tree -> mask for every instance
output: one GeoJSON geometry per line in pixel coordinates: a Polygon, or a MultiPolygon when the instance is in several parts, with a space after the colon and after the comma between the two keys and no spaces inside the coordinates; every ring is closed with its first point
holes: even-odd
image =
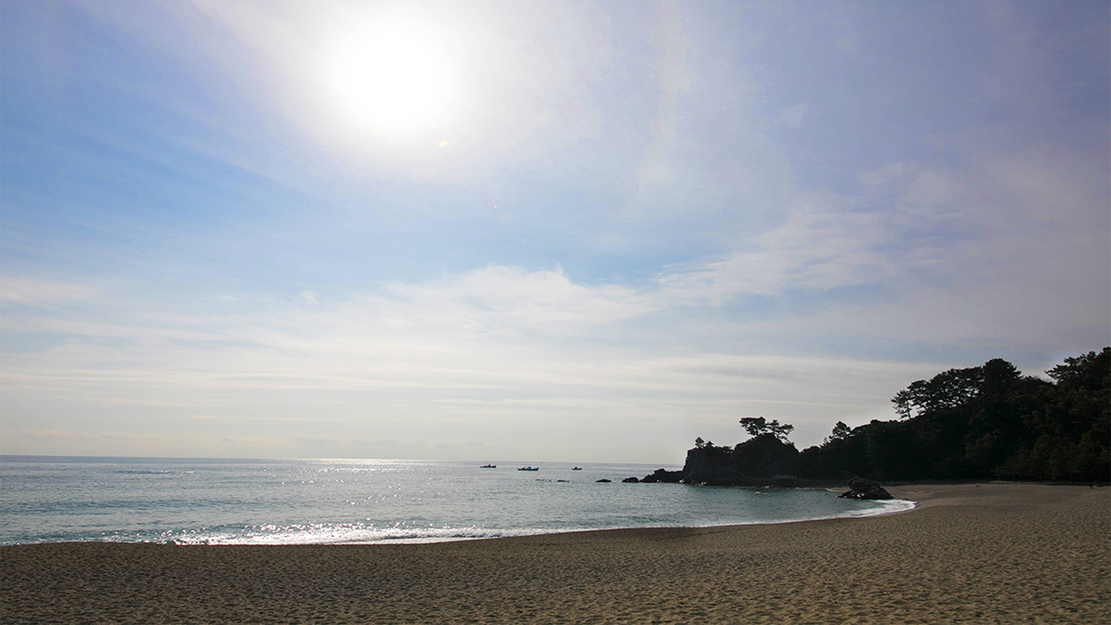
{"type": "MultiPolygon", "coordinates": [[[[978,396],[983,387],[984,375],[984,367],[973,367],[962,369],[951,369],[935,376],[929,380],[919,380],[912,383],[905,390],[898,392],[892,400],[901,419],[906,419],[923,414],[957,407],[978,396]]],[[[997,358],[989,363],[994,370],[1007,371],[1015,371],[1013,365],[997,358]]]]}
{"type": "Polygon", "coordinates": [[[1098,354],[1094,351],[1077,357],[1069,357],[1064,359],[1064,364],[1058,365],[1047,371],[1047,375],[1068,389],[1079,388],[1095,392],[1106,391],[1108,387],[1108,372],[1111,368],[1111,347],[1105,347],[1098,354]]]}
{"type": "MultiPolygon", "coordinates": [[[[823,444],[800,451],[799,475],[813,479],[865,475],[879,479],[981,479],[992,476],[1005,479],[1107,481],[1111,474],[1111,347],[1070,358],[1045,373],[1056,383],[1025,375],[1005,359],[991,359],[979,367],[946,370],[929,379],[916,381],[892,398],[899,420],[873,422],[851,429],[839,422],[823,444]]],[[[757,430],[768,425],[755,420],[745,423],[757,430]]]]}
{"type": "Polygon", "coordinates": [[[756,437],[766,434],[770,434],[781,440],[786,441],[789,434],[794,429],[793,425],[785,424],[781,424],[776,420],[769,421],[762,417],[746,417],[739,420],[744,428],[751,436],[756,437]]]}
{"type": "Polygon", "coordinates": [[[830,436],[825,439],[824,443],[827,444],[833,441],[843,440],[848,438],[851,433],[849,426],[842,421],[838,421],[834,427],[830,436]]]}
{"type": "Polygon", "coordinates": [[[739,420],[745,430],[752,436],[757,436],[767,432],[767,420],[763,417],[746,417],[739,420]]]}

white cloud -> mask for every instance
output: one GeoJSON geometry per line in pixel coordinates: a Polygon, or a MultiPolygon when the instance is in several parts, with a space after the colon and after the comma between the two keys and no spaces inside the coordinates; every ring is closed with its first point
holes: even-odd
{"type": "Polygon", "coordinates": [[[675,174],[670,163],[679,125],[679,107],[678,96],[689,88],[694,79],[692,71],[686,64],[684,59],[688,45],[682,29],[682,16],[680,4],[672,0],[659,0],[653,4],[652,34],[651,41],[657,52],[655,74],[658,91],[658,102],[656,115],[648,127],[651,141],[644,151],[636,175],[639,193],[648,193],[653,186],[674,182],[675,174]]]}
{"type": "Polygon", "coordinates": [[[103,301],[104,297],[100,289],[88,285],[71,282],[29,279],[6,276],[0,279],[0,305],[8,305],[15,304],[31,306],[46,306],[77,303],[87,303],[103,301]]]}
{"type": "Polygon", "coordinates": [[[855,53],[856,47],[857,33],[853,33],[843,34],[839,35],[836,41],[836,48],[840,51],[848,53],[855,53]]]}
{"type": "Polygon", "coordinates": [[[576,284],[560,269],[529,272],[517,267],[490,266],[431,283],[409,284],[394,283],[385,286],[384,291],[398,300],[382,304],[385,308],[395,311],[397,323],[421,322],[452,327],[472,333],[530,331],[562,336],[575,335],[583,329],[635,317],[654,310],[656,305],[632,288],[613,285],[590,287],[576,284]]]}
{"type": "Polygon", "coordinates": [[[744,249],[721,257],[695,261],[670,267],[658,278],[664,297],[675,305],[721,305],[744,295],[775,296],[794,290],[819,291],[877,282],[890,277],[892,270],[887,259],[875,250],[888,234],[883,231],[880,217],[876,214],[858,213],[814,213],[798,212],[783,226],[751,240],[744,249]]]}
{"type": "Polygon", "coordinates": [[[805,101],[789,108],[784,111],[776,118],[776,122],[796,129],[801,127],[803,118],[808,111],[809,106],[805,101]]]}
{"type": "Polygon", "coordinates": [[[536,451],[530,435],[553,445],[552,458],[577,445],[595,459],[649,460],[681,453],[687,440],[722,425],[728,433],[734,415],[757,409],[825,433],[827,417],[845,420],[885,400],[902,369],[846,361],[704,352],[683,348],[670,355],[656,343],[664,339],[683,341],[689,329],[682,320],[649,342],[628,324],[665,305],[653,287],[588,286],[576,283],[560,269],[531,272],[515,267],[489,267],[421,284],[389,284],[379,293],[349,297],[344,303],[279,307],[270,301],[266,317],[230,317],[159,313],[157,303],[132,301],[135,318],[39,322],[77,337],[44,350],[5,354],[0,379],[10,415],[4,429],[24,432],[5,439],[5,452],[128,453],[141,446],[170,453],[213,453],[209,435],[242,441],[232,452],[250,455],[284,454],[319,455],[287,437],[311,431],[327,440],[326,453],[343,455],[355,438],[400,440],[392,453],[378,449],[377,455],[418,456],[439,453],[423,446],[479,437],[495,449],[536,451]],[[642,442],[622,451],[581,441],[625,439],[642,442]],[[160,434],[113,438],[105,432],[139,432],[154,422],[160,434]],[[62,439],[26,434],[42,431],[85,432],[62,439]],[[843,383],[851,371],[857,376],[856,386],[843,383]],[[598,350],[598,339],[613,344],[610,350],[598,350]],[[593,333],[590,342],[575,341],[585,333],[593,333]]]}

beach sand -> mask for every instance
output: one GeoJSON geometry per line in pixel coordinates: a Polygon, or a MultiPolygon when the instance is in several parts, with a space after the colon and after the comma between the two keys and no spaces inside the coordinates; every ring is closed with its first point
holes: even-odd
{"type": "Polygon", "coordinates": [[[923,502],[916,510],[887,516],[771,525],[686,529],[619,530],[421,545],[193,546],[85,543],[0,547],[0,623],[23,623],[809,623],[1107,623],[1111,618],[1111,488],[988,483],[979,485],[922,485],[888,488],[896,496],[923,502]]]}

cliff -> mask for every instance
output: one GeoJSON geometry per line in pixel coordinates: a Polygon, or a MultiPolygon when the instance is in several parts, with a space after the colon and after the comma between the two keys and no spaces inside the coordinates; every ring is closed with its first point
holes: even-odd
{"type": "Polygon", "coordinates": [[[721,485],[749,485],[768,482],[778,475],[794,475],[797,470],[799,452],[792,443],[785,442],[772,434],[761,434],[732,448],[711,446],[697,447],[688,451],[683,470],[683,482],[690,484],[721,485]]]}

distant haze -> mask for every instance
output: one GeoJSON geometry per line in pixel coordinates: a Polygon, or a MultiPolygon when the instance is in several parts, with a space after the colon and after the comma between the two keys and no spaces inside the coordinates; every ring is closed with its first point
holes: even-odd
{"type": "Polygon", "coordinates": [[[1111,345],[1111,17],[1108,2],[768,3],[700,2],[248,2],[105,3],[91,0],[60,3],[8,2],[0,15],[0,452],[9,454],[609,461],[679,464],[697,436],[722,446],[746,439],[738,419],[757,415],[791,424],[799,448],[821,442],[835,424],[894,418],[889,398],[915,380],[1000,357],[1035,376],[1069,356],[1111,345]]]}

